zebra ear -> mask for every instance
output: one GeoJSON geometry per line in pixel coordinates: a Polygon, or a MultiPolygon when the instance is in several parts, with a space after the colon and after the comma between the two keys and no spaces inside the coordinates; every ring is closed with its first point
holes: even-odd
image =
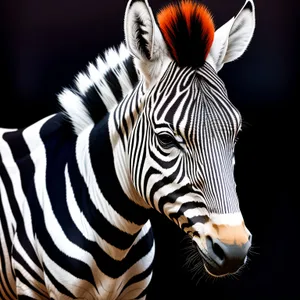
{"type": "Polygon", "coordinates": [[[214,41],[209,54],[207,60],[214,67],[217,72],[222,68],[224,64],[235,60],[241,56],[245,51],[250,43],[254,32],[255,26],[255,8],[254,4],[252,0],[246,0],[246,2],[236,17],[233,18],[226,23],[215,32],[214,41]]]}
{"type": "Polygon", "coordinates": [[[124,23],[125,39],[128,49],[135,58],[135,63],[137,67],[145,77],[147,83],[154,79],[158,74],[161,67],[161,63],[166,53],[166,46],[161,33],[157,25],[151,9],[147,0],[130,0],[127,5],[124,23]]]}
{"type": "Polygon", "coordinates": [[[128,2],[125,14],[124,28],[126,44],[132,55],[141,60],[153,60],[157,54],[155,50],[155,45],[158,41],[160,37],[161,33],[156,24],[151,8],[150,8],[147,0],[132,0],[128,2]]]}

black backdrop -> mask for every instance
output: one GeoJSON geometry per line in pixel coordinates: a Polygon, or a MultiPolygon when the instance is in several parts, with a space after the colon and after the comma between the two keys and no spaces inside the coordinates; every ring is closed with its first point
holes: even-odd
{"type": "MultiPolygon", "coordinates": [[[[184,267],[185,257],[183,236],[175,226],[154,213],[153,219],[157,248],[154,274],[148,299],[204,299],[204,294],[213,299],[259,299],[299,299],[298,281],[299,275],[298,216],[296,206],[300,199],[298,194],[292,192],[299,174],[296,169],[296,146],[297,128],[296,107],[292,106],[296,91],[299,60],[298,30],[300,5],[294,0],[256,0],[257,27],[251,44],[242,58],[225,66],[220,74],[227,87],[230,98],[242,113],[246,125],[236,148],[236,178],[241,207],[247,225],[253,235],[254,248],[250,264],[236,280],[232,278],[215,281],[193,278],[191,273],[184,267]]],[[[73,80],[74,75],[106,48],[123,41],[123,17],[127,1],[73,0],[22,0],[17,5],[15,1],[2,0],[0,13],[1,51],[1,66],[0,127],[24,127],[56,110],[56,94],[73,80]]],[[[222,1],[209,0],[203,1],[211,9],[217,28],[239,11],[245,1],[241,0],[222,1]]],[[[162,7],[167,1],[149,0],[155,12],[162,7]]]]}

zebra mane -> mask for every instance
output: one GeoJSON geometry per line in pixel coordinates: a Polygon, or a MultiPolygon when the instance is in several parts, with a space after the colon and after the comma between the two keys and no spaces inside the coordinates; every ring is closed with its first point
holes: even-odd
{"type": "Polygon", "coordinates": [[[89,63],[86,72],[81,72],[77,74],[72,86],[68,88],[64,88],[58,96],[58,101],[62,111],[66,117],[71,123],[74,129],[76,135],[80,134],[87,126],[97,123],[123,99],[134,87],[138,81],[138,76],[133,61],[133,59],[124,43],[121,43],[118,49],[113,47],[105,51],[103,56],[99,55],[96,59],[95,63],[89,63]]]}
{"type": "Polygon", "coordinates": [[[203,4],[197,3],[190,0],[184,0],[179,2],[170,4],[163,8],[157,15],[157,20],[161,31],[171,55],[176,62],[182,67],[189,66],[197,68],[202,66],[205,61],[213,42],[215,29],[211,14],[203,4]]]}

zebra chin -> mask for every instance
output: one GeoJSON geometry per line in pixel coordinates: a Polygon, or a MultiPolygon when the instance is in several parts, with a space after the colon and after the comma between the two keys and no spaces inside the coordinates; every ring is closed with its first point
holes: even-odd
{"type": "Polygon", "coordinates": [[[215,230],[200,237],[193,238],[194,243],[203,260],[205,272],[214,277],[224,277],[238,272],[246,264],[249,250],[251,246],[252,239],[251,235],[244,225],[243,222],[240,226],[216,225],[211,225],[215,230]]]}

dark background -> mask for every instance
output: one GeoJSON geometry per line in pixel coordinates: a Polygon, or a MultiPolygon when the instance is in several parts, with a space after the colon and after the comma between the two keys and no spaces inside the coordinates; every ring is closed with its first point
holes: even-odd
{"type": "MultiPolygon", "coordinates": [[[[298,162],[295,155],[299,148],[296,144],[297,129],[296,102],[296,90],[299,71],[299,2],[290,0],[255,0],[257,25],[252,43],[242,58],[225,66],[219,74],[227,86],[230,99],[238,108],[244,117],[245,125],[236,149],[236,178],[241,208],[247,225],[253,235],[254,248],[249,265],[239,277],[214,281],[196,278],[183,266],[186,257],[184,236],[175,226],[158,215],[153,214],[153,224],[156,236],[157,250],[154,275],[148,299],[215,299],[300,299],[299,284],[299,224],[297,208],[300,196],[292,191],[300,177],[295,166],[298,162]]],[[[73,0],[26,0],[18,1],[2,0],[0,5],[1,65],[0,127],[24,127],[51,113],[56,112],[56,94],[73,80],[74,75],[106,48],[120,43],[123,39],[123,17],[127,1],[73,0]]],[[[212,11],[217,28],[239,11],[243,4],[243,0],[220,1],[216,0],[203,1],[212,11]]],[[[150,0],[150,4],[155,12],[168,1],[150,0]]]]}

